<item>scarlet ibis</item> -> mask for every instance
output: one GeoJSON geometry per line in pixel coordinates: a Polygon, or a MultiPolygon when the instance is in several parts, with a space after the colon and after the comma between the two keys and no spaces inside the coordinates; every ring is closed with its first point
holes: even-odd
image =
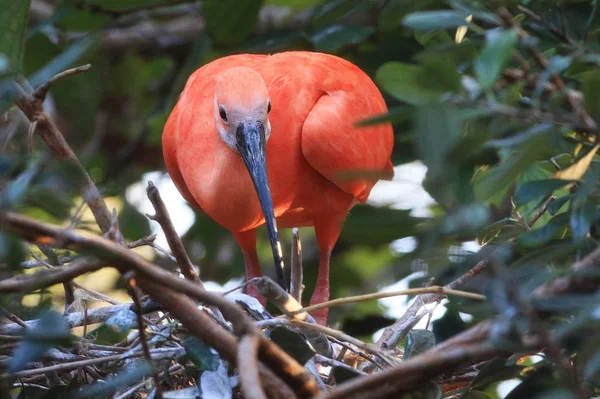
{"type": "MultiPolygon", "coordinates": [[[[360,127],[355,123],[370,116],[388,112],[381,94],[371,79],[355,65],[337,56],[312,52],[292,51],[269,55],[239,54],[218,59],[196,70],[189,78],[164,128],[162,139],[165,162],[169,173],[179,191],[192,206],[200,209],[231,232],[242,249],[247,279],[262,275],[256,250],[256,229],[265,224],[272,249],[278,283],[286,287],[277,227],[314,226],[320,253],[318,277],[310,303],[314,304],[329,300],[329,276],[330,256],[349,210],[359,202],[364,204],[377,179],[390,179],[394,174],[390,157],[393,146],[393,132],[390,123],[360,127]]],[[[327,312],[326,308],[313,315],[321,325],[326,323],[327,312]]],[[[250,286],[249,294],[259,296],[250,286]]]]}

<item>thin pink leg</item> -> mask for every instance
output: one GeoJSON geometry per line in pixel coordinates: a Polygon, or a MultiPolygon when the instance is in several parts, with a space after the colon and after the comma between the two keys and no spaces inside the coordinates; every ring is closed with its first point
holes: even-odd
{"type": "MultiPolygon", "coordinates": [[[[235,234],[235,237],[242,250],[244,258],[245,273],[246,281],[256,277],[262,277],[262,273],[259,262],[256,250],[256,231],[254,230],[235,234]]],[[[263,306],[266,304],[266,300],[256,289],[254,285],[251,284],[246,287],[246,293],[251,296],[259,300],[259,301],[263,306]]]]}
{"type": "MultiPolygon", "coordinates": [[[[337,216],[333,216],[330,214],[317,219],[319,221],[315,223],[315,232],[320,252],[319,269],[315,289],[310,301],[311,305],[328,301],[330,297],[330,282],[329,278],[330,268],[330,259],[332,250],[339,236],[343,223],[343,219],[337,216]]],[[[329,308],[322,309],[310,313],[319,325],[327,325],[327,319],[329,308]]]]}
{"type": "MultiPolygon", "coordinates": [[[[309,303],[312,305],[328,301],[330,296],[330,288],[329,273],[331,249],[321,250],[317,280],[313,294],[309,303]]],[[[329,308],[325,308],[311,312],[310,313],[318,324],[326,326],[329,308]]]]}

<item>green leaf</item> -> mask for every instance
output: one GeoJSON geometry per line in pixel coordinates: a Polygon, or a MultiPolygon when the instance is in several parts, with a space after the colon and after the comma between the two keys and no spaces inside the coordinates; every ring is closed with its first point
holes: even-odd
{"type": "Polygon", "coordinates": [[[416,12],[409,14],[402,20],[402,24],[407,27],[416,30],[427,31],[449,29],[461,26],[467,26],[470,24],[466,20],[464,15],[455,11],[447,10],[439,10],[437,11],[428,11],[416,12]]]}
{"type": "Polygon", "coordinates": [[[446,156],[456,143],[460,136],[461,129],[460,120],[457,114],[453,108],[435,104],[420,107],[417,111],[414,130],[416,145],[422,160],[429,169],[428,172],[434,181],[441,177],[445,176],[448,171],[446,156]]]}
{"type": "MultiPolygon", "coordinates": [[[[76,41],[75,41],[39,70],[34,73],[29,80],[32,86],[36,87],[58,73],[63,71],[69,67],[73,67],[75,62],[94,44],[94,40],[89,37],[85,37],[76,41]]],[[[78,79],[75,77],[71,77],[68,79],[78,79]]]]}
{"type": "Polygon", "coordinates": [[[27,254],[25,245],[22,242],[20,238],[13,234],[4,231],[0,231],[0,262],[4,263],[12,270],[21,270],[20,264],[25,258],[27,254]]]}
{"type": "Polygon", "coordinates": [[[597,295],[587,295],[581,294],[579,295],[562,295],[554,297],[536,298],[535,297],[531,298],[531,304],[537,309],[542,311],[559,312],[570,312],[572,311],[592,308],[600,304],[600,297],[597,295]]]}
{"type": "Polygon", "coordinates": [[[570,200],[572,196],[571,195],[567,195],[556,199],[548,206],[548,212],[550,215],[554,215],[570,200]]]}
{"type": "Polygon", "coordinates": [[[474,63],[474,68],[479,81],[485,91],[489,90],[493,87],[501,72],[504,66],[509,59],[517,43],[518,37],[518,33],[516,29],[511,29],[507,30],[491,30],[486,32],[486,44],[481,53],[474,63]]]}
{"type": "Polygon", "coordinates": [[[458,311],[455,309],[447,309],[443,317],[437,320],[432,323],[432,328],[437,343],[442,342],[465,330],[467,326],[460,316],[458,311]]]}
{"type": "Polygon", "coordinates": [[[588,359],[583,372],[583,378],[586,380],[590,380],[597,377],[597,376],[600,371],[600,351],[597,351],[588,359]]]}
{"type": "Polygon", "coordinates": [[[411,120],[414,112],[414,107],[406,105],[407,106],[402,106],[392,107],[388,109],[388,113],[375,116],[369,118],[361,121],[356,124],[356,126],[367,126],[379,124],[387,122],[393,123],[406,122],[411,120]]]}
{"type": "Polygon", "coordinates": [[[116,328],[118,332],[126,332],[134,328],[137,328],[137,317],[136,313],[129,309],[123,309],[111,315],[106,321],[105,324],[112,327],[116,328]]]}
{"type": "Polygon", "coordinates": [[[361,374],[357,372],[349,370],[349,369],[344,367],[334,366],[331,371],[332,372],[334,377],[337,384],[341,384],[342,383],[350,380],[357,377],[361,376],[361,374]]]}
{"type": "Polygon", "coordinates": [[[30,0],[0,0],[0,26],[2,26],[0,33],[0,52],[8,61],[8,67],[15,73],[21,71],[25,42],[25,33],[27,29],[27,24],[30,4],[30,0]]]}
{"type": "Polygon", "coordinates": [[[434,333],[432,331],[419,329],[414,329],[409,332],[407,342],[404,351],[404,359],[408,359],[419,354],[423,353],[435,346],[436,341],[434,333]]]}
{"type": "Polygon", "coordinates": [[[110,397],[118,390],[131,386],[145,378],[152,375],[152,369],[151,365],[144,361],[132,367],[131,366],[120,372],[114,377],[106,381],[100,381],[84,386],[79,392],[75,393],[74,397],[77,398],[87,399],[92,398],[106,398],[110,397]]]}
{"type": "Polygon", "coordinates": [[[9,372],[14,373],[23,370],[27,363],[33,362],[39,359],[50,349],[60,345],[69,345],[71,337],[69,325],[62,315],[54,311],[48,311],[41,315],[34,326],[28,330],[23,340],[17,346],[10,361],[9,372]]]}
{"type": "Polygon", "coordinates": [[[600,69],[596,69],[584,75],[582,89],[584,97],[584,105],[589,114],[598,122],[600,123],[600,69]]]}
{"type": "Polygon", "coordinates": [[[311,41],[314,45],[316,51],[323,52],[334,52],[347,45],[358,44],[370,36],[374,31],[374,29],[370,27],[343,25],[331,25],[317,32],[310,37],[311,41]]]}
{"type": "Polygon", "coordinates": [[[148,218],[140,212],[125,199],[124,207],[118,216],[120,229],[125,238],[132,241],[140,237],[148,236],[151,232],[150,225],[148,218]]]}
{"type": "Polygon", "coordinates": [[[338,23],[341,19],[358,11],[367,9],[374,6],[375,2],[360,0],[333,0],[331,1],[325,2],[320,6],[315,8],[311,17],[312,21],[312,25],[318,28],[321,28],[331,24],[338,23]]]}
{"type": "Polygon", "coordinates": [[[388,244],[395,239],[414,235],[417,219],[410,216],[410,211],[387,208],[379,208],[371,206],[362,206],[354,208],[344,224],[344,229],[342,230],[341,237],[345,242],[363,245],[379,245],[384,243],[388,244]]]}
{"type": "Polygon", "coordinates": [[[515,205],[520,206],[536,199],[540,199],[549,195],[554,191],[572,182],[568,180],[554,179],[548,179],[544,180],[538,180],[525,182],[525,183],[518,186],[515,192],[514,199],[515,205]]]}
{"type": "Polygon", "coordinates": [[[518,399],[534,397],[535,395],[548,389],[559,388],[562,383],[555,374],[552,366],[548,365],[543,365],[527,375],[523,382],[513,389],[504,399],[518,399]]]}
{"type": "Polygon", "coordinates": [[[520,234],[518,240],[518,244],[526,248],[533,248],[540,247],[547,243],[551,240],[556,237],[558,233],[564,232],[566,228],[569,218],[568,213],[561,213],[550,220],[547,224],[540,228],[528,231],[520,234]]]}
{"type": "Polygon", "coordinates": [[[310,359],[314,356],[315,352],[308,344],[304,338],[300,334],[296,333],[285,327],[279,326],[272,330],[270,334],[270,339],[272,340],[286,352],[301,364],[305,364],[310,359]]]}
{"type": "Polygon", "coordinates": [[[262,0],[248,0],[241,2],[238,0],[208,0],[203,3],[203,12],[206,25],[206,30],[211,38],[218,44],[229,45],[240,43],[253,31],[258,20],[259,13],[263,2],[262,0]]]}
{"type": "MultiPolygon", "coordinates": [[[[470,389],[483,389],[496,382],[511,379],[519,375],[521,367],[513,364],[509,364],[508,360],[504,358],[500,358],[496,357],[487,362],[470,384],[467,393],[468,393],[470,389]]],[[[467,394],[462,399],[470,398],[467,394]]],[[[473,399],[479,399],[476,395],[473,399]]]]}
{"type": "Polygon", "coordinates": [[[216,371],[220,363],[220,358],[214,349],[213,349],[195,337],[190,337],[184,340],[183,344],[186,354],[195,365],[201,370],[216,371]]]}
{"type": "Polygon", "coordinates": [[[378,69],[376,73],[375,80],[384,90],[399,100],[409,104],[418,105],[436,102],[445,94],[458,89],[457,81],[460,84],[460,77],[456,71],[451,70],[451,64],[445,64],[435,61],[425,67],[420,67],[416,65],[397,62],[393,61],[385,64],[378,69]],[[439,74],[448,74],[441,81],[439,78],[439,74]]]}
{"type": "Polygon", "coordinates": [[[473,234],[476,233],[486,226],[490,219],[490,212],[488,207],[480,203],[473,203],[460,207],[460,208],[443,219],[439,227],[440,233],[448,235],[452,234],[461,233],[473,234]]]}
{"type": "Polygon", "coordinates": [[[322,0],[267,0],[268,4],[280,6],[285,7],[290,7],[296,10],[302,10],[310,8],[316,6],[322,2],[322,0]]]}
{"type": "Polygon", "coordinates": [[[577,241],[585,238],[588,234],[594,218],[596,214],[596,205],[591,201],[586,198],[582,198],[577,195],[571,204],[572,206],[570,221],[570,225],[574,240],[577,241]]]}
{"type": "Polygon", "coordinates": [[[83,3],[78,0],[62,0],[54,13],[50,18],[55,21],[57,27],[72,32],[89,32],[101,28],[113,19],[112,16],[101,13],[93,13],[86,9],[79,6],[83,3]]]}

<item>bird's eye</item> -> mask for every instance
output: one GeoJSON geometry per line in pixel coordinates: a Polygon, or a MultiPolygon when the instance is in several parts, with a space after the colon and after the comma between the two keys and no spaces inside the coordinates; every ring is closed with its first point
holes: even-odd
{"type": "Polygon", "coordinates": [[[269,101],[267,109],[267,113],[270,113],[271,111],[271,102],[269,101]]]}
{"type": "Polygon", "coordinates": [[[228,122],[227,115],[225,109],[223,107],[219,107],[219,114],[222,120],[226,123],[228,122]]]}

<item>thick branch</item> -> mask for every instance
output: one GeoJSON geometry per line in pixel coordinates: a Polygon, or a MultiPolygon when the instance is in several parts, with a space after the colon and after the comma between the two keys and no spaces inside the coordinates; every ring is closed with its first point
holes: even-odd
{"type": "Polygon", "coordinates": [[[240,383],[243,391],[248,398],[267,399],[267,398],[261,387],[258,368],[258,361],[257,359],[260,340],[258,335],[249,334],[241,338],[238,350],[238,367],[240,383]]]}

